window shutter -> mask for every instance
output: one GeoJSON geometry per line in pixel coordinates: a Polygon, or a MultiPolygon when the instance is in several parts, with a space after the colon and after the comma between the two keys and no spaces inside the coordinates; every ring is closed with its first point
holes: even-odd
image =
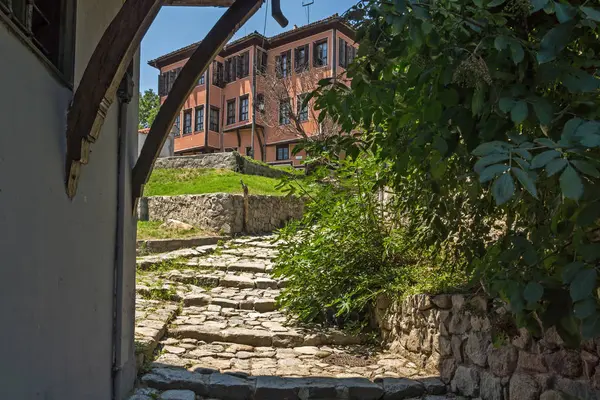
{"type": "Polygon", "coordinates": [[[310,63],[309,60],[310,60],[309,53],[310,55],[309,49],[309,45],[307,44],[306,43],[304,53],[305,51],[304,63],[304,67],[307,71],[309,68],[310,63]]]}
{"type": "Polygon", "coordinates": [[[294,51],[294,69],[297,71],[299,71],[299,48],[295,48],[294,51]]]}
{"type": "Polygon", "coordinates": [[[341,38],[339,40],[339,66],[344,67],[344,69],[347,65],[347,61],[346,55],[347,57],[347,45],[345,41],[341,38]]]}
{"type": "Polygon", "coordinates": [[[158,92],[159,96],[163,96],[164,90],[164,76],[163,74],[159,74],[158,79],[158,92]]]}
{"type": "Polygon", "coordinates": [[[276,56],[276,66],[275,64],[276,70],[276,76],[280,78],[281,76],[282,78],[282,69],[281,60],[281,56],[276,56]]]}
{"type": "Polygon", "coordinates": [[[286,69],[288,74],[291,73],[291,50],[288,50],[287,55],[286,65],[286,69]]]}
{"type": "Polygon", "coordinates": [[[266,52],[262,52],[262,68],[263,72],[265,72],[267,71],[268,57],[266,52]]]}
{"type": "Polygon", "coordinates": [[[317,43],[315,41],[313,44],[313,66],[317,67],[319,66],[318,59],[317,43]]]}

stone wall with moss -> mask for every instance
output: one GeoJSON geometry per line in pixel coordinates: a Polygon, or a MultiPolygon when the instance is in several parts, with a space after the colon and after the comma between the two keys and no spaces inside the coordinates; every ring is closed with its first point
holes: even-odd
{"type": "Polygon", "coordinates": [[[534,338],[525,330],[516,328],[505,308],[482,296],[448,295],[416,295],[397,302],[383,295],[377,301],[375,317],[385,342],[391,350],[415,362],[422,368],[439,375],[452,392],[471,398],[479,398],[483,400],[542,400],[573,399],[591,400],[600,399],[600,339],[584,342],[580,348],[571,349],[566,346],[554,329],[548,330],[542,338],[534,338]]]}

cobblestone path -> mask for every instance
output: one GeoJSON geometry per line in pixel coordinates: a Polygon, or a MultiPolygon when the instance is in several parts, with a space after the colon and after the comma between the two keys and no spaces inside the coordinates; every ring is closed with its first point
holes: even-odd
{"type": "Polygon", "coordinates": [[[277,309],[275,299],[286,282],[271,278],[272,260],[277,254],[276,246],[267,236],[234,240],[222,247],[206,246],[139,258],[136,316],[136,342],[141,372],[137,391],[129,400],[187,400],[210,399],[223,400],[370,399],[418,399],[437,400],[448,399],[445,384],[417,368],[414,363],[363,344],[362,337],[348,335],[338,330],[302,325],[277,309]]]}

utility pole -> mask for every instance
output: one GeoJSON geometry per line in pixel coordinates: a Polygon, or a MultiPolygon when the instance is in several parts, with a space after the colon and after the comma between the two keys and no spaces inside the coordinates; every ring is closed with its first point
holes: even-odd
{"type": "Polygon", "coordinates": [[[307,12],[307,24],[310,24],[310,6],[314,4],[314,0],[303,0],[302,2],[302,6],[306,8],[307,12]]]}

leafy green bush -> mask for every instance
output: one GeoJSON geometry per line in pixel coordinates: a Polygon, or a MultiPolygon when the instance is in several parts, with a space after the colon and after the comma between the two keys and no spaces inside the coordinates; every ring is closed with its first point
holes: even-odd
{"type": "Polygon", "coordinates": [[[359,48],[357,60],[349,67],[350,88],[340,80],[323,81],[316,95],[316,107],[322,109],[321,118],[330,117],[347,132],[364,132],[360,148],[376,150],[382,162],[390,162],[389,178],[394,189],[403,195],[399,202],[416,235],[407,235],[414,251],[419,245],[456,250],[457,260],[472,268],[474,282],[480,282],[489,295],[501,297],[509,303],[519,325],[539,334],[553,326],[569,344],[600,336],[600,320],[598,266],[600,259],[600,107],[599,94],[600,38],[599,34],[600,10],[596,2],[556,0],[398,0],[394,1],[364,0],[348,14],[357,23],[359,48]]]}
{"type": "Polygon", "coordinates": [[[420,249],[419,253],[413,252],[406,238],[407,231],[395,222],[394,203],[379,198],[387,182],[377,178],[383,172],[375,157],[361,157],[357,161],[345,160],[317,168],[302,184],[310,186],[310,190],[304,191],[310,199],[303,220],[289,223],[278,235],[283,242],[274,270],[276,276],[288,278],[288,282],[279,299],[280,303],[299,316],[300,320],[326,322],[355,327],[367,322],[372,303],[380,293],[389,292],[399,294],[417,291],[433,292],[458,287],[465,282],[464,271],[437,268],[436,262],[442,260],[430,249],[420,249]]]}

